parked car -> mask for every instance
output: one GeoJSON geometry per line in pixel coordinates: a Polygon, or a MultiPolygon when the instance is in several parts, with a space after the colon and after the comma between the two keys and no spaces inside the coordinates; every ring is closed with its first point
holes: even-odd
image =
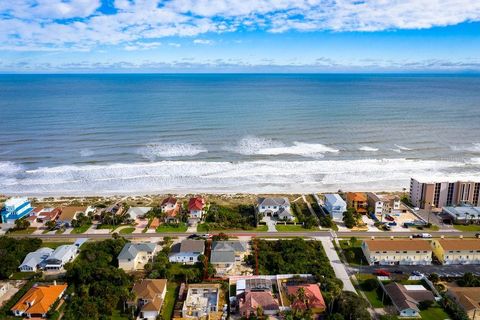
{"type": "Polygon", "coordinates": [[[389,222],[388,225],[391,226],[397,226],[397,224],[394,220],[393,222],[389,222]]]}
{"type": "Polygon", "coordinates": [[[393,273],[398,274],[403,274],[403,272],[404,271],[400,270],[397,269],[393,271],[393,273]]]}
{"type": "Polygon", "coordinates": [[[412,237],[415,238],[432,238],[432,235],[428,233],[420,233],[418,234],[413,234],[412,237]]]}
{"type": "Polygon", "coordinates": [[[207,233],[208,234],[205,234],[199,235],[199,237],[204,239],[208,239],[212,237],[212,235],[207,233]]]}
{"type": "Polygon", "coordinates": [[[414,276],[422,276],[422,273],[418,271],[413,271],[411,274],[414,276]]]}
{"type": "Polygon", "coordinates": [[[387,277],[391,275],[391,273],[384,269],[377,269],[375,270],[374,270],[373,274],[377,276],[385,276],[387,277]]]}
{"type": "Polygon", "coordinates": [[[394,221],[394,218],[391,216],[387,214],[388,215],[385,215],[386,220],[390,221],[394,221]]]}
{"type": "Polygon", "coordinates": [[[422,233],[421,236],[423,238],[432,238],[432,235],[428,233],[422,233]]]}
{"type": "Polygon", "coordinates": [[[480,238],[480,233],[476,233],[475,236],[476,238],[480,238]]]}
{"type": "Polygon", "coordinates": [[[187,239],[194,239],[199,238],[199,235],[197,234],[192,234],[188,236],[187,239]]]}

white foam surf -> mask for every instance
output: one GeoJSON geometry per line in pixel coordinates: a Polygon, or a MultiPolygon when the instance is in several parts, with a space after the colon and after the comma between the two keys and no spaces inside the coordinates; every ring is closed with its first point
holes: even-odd
{"type": "Polygon", "coordinates": [[[459,145],[451,146],[451,149],[455,151],[467,152],[476,153],[480,153],[480,143],[473,143],[469,145],[459,145]]]}
{"type": "Polygon", "coordinates": [[[92,150],[88,149],[83,149],[81,150],[80,151],[80,156],[83,157],[89,157],[95,154],[94,153],[92,150]]]}
{"type": "Polygon", "coordinates": [[[363,146],[361,147],[357,150],[368,152],[376,152],[380,149],[376,148],[367,146],[363,146]]]}
{"type": "Polygon", "coordinates": [[[245,155],[266,155],[264,156],[273,155],[297,155],[305,157],[321,158],[326,153],[338,153],[339,150],[322,144],[312,143],[307,143],[295,141],[292,145],[287,145],[281,142],[270,139],[263,138],[252,136],[243,137],[234,147],[224,147],[225,150],[245,155]]]}
{"type": "Polygon", "coordinates": [[[387,191],[400,190],[408,185],[410,177],[432,180],[437,179],[480,179],[480,164],[462,162],[396,159],[372,159],[368,160],[257,161],[230,162],[188,161],[166,161],[143,163],[101,165],[63,166],[27,170],[10,163],[0,165],[0,193],[38,196],[55,195],[89,195],[130,194],[207,192],[216,193],[279,193],[335,191],[339,189],[346,190],[387,191]]]}
{"type": "Polygon", "coordinates": [[[200,145],[196,145],[187,143],[151,143],[139,149],[139,153],[145,158],[153,161],[159,158],[189,157],[191,157],[208,151],[200,145]]]}

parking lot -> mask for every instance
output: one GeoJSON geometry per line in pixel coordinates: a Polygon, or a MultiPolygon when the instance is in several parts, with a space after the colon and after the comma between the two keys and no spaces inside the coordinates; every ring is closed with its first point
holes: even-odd
{"type": "Polygon", "coordinates": [[[437,273],[440,277],[457,278],[463,276],[464,273],[472,273],[480,277],[480,265],[399,265],[391,266],[375,265],[373,266],[365,266],[353,268],[355,272],[366,273],[372,273],[376,270],[381,269],[387,270],[387,271],[392,273],[398,271],[400,271],[406,274],[410,274],[415,271],[428,275],[432,273],[437,273]]]}

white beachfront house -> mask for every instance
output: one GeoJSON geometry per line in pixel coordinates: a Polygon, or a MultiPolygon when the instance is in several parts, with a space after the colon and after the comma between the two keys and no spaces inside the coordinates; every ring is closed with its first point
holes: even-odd
{"type": "Polygon", "coordinates": [[[18,197],[14,197],[7,200],[4,204],[4,207],[0,211],[2,222],[8,224],[14,224],[16,220],[29,216],[33,209],[29,200],[25,197],[20,198],[18,197]]]}
{"type": "Polygon", "coordinates": [[[287,197],[280,198],[257,198],[257,209],[259,213],[265,216],[269,216],[275,218],[279,220],[284,220],[293,221],[295,217],[291,214],[290,207],[290,203],[287,197]]]}
{"type": "Polygon", "coordinates": [[[324,206],[325,208],[331,216],[334,221],[342,221],[343,219],[343,214],[347,209],[347,205],[345,201],[341,198],[339,194],[325,194],[325,199],[324,206]]]}

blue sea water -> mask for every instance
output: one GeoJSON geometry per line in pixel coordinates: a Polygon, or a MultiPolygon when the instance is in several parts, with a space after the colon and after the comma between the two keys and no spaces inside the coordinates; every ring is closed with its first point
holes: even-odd
{"type": "Polygon", "coordinates": [[[425,178],[478,178],[480,174],[480,75],[342,74],[108,74],[86,75],[0,75],[0,193],[30,195],[191,192],[307,192],[343,189],[356,190],[397,190],[408,185],[409,176],[425,178]]]}

